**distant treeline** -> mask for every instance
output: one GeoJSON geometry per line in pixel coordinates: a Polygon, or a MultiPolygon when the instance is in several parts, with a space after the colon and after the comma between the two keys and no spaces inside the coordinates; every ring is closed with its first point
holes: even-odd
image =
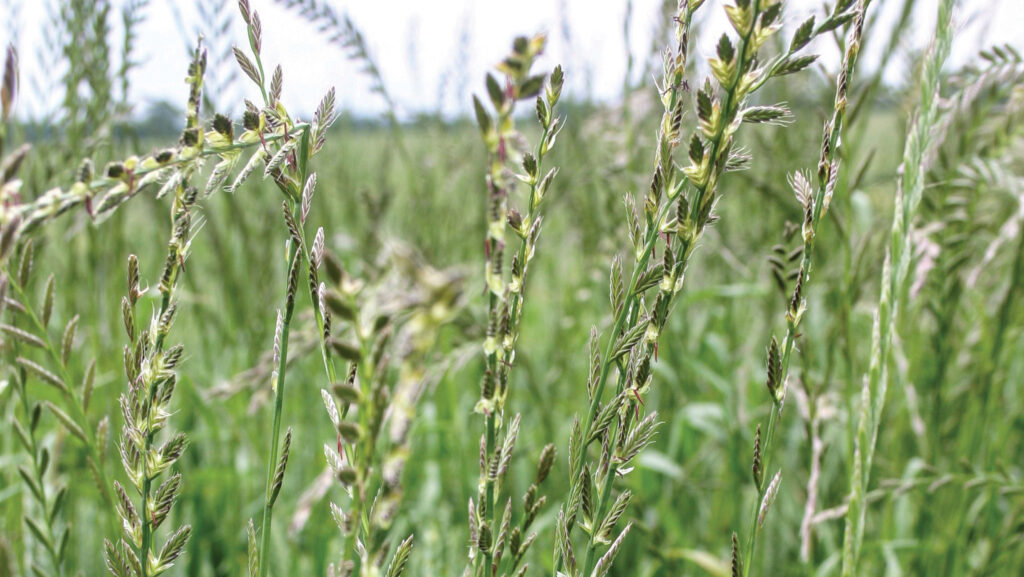
{"type": "MultiPolygon", "coordinates": [[[[114,125],[111,129],[115,139],[129,138],[166,140],[181,135],[183,112],[180,106],[165,100],[159,100],[149,104],[144,113],[114,125]]],[[[407,127],[417,127],[442,125],[455,126],[472,123],[472,117],[467,114],[455,116],[441,114],[435,111],[419,111],[399,118],[400,125],[407,127]]],[[[60,123],[51,118],[15,121],[15,130],[20,131],[26,141],[33,142],[45,141],[59,134],[60,123]]],[[[379,114],[354,113],[350,111],[342,111],[337,122],[347,130],[374,130],[387,128],[389,121],[385,115],[379,114]]],[[[570,99],[560,106],[566,116],[572,118],[584,118],[616,105],[592,100],[574,100],[570,99]]],[[[898,104],[898,96],[890,92],[882,92],[874,109],[890,109],[898,104]]],[[[789,102],[790,106],[796,109],[806,106],[817,106],[817,99],[810,93],[800,102],[789,102]]],[[[521,111],[520,116],[526,116],[533,113],[521,111]]]]}

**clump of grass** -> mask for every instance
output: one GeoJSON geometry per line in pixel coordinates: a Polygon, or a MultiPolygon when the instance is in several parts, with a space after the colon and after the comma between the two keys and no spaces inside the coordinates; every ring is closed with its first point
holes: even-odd
{"type": "MultiPolygon", "coordinates": [[[[113,504],[103,467],[104,439],[109,425],[107,419],[102,420],[94,433],[86,415],[94,384],[95,365],[91,362],[81,379],[73,379],[69,366],[79,319],[74,315],[64,326],[58,342],[51,335],[57,285],[54,275],[49,275],[38,297],[41,302],[39,307],[34,306],[29,286],[35,269],[35,250],[32,238],[21,239],[21,221],[16,215],[3,223],[0,235],[0,318],[7,311],[10,322],[0,322],[0,331],[6,338],[3,347],[6,366],[11,368],[27,427],[14,418],[13,427],[22,446],[30,457],[32,467],[19,466],[18,471],[40,509],[40,513],[24,517],[26,525],[49,555],[50,568],[35,564],[33,570],[40,574],[63,574],[63,564],[69,540],[68,526],[60,526],[59,519],[67,489],[60,483],[48,491],[46,473],[56,468],[54,453],[37,437],[43,408],[54,415],[65,430],[83,444],[86,451],[86,461],[103,501],[108,505],[113,504]],[[63,408],[50,401],[34,401],[27,386],[31,378],[60,392],[63,408]],[[30,351],[40,351],[41,359],[30,351]],[[20,253],[15,266],[14,255],[20,253]]],[[[17,54],[12,47],[8,47],[1,86],[0,143],[6,135],[7,121],[13,108],[18,88],[17,54]]],[[[23,146],[4,158],[0,172],[0,196],[6,202],[17,197],[23,182],[16,176],[29,151],[29,146],[23,146]]]]}
{"type": "MultiPolygon", "coordinates": [[[[1004,222],[985,218],[984,201],[992,197],[984,192],[988,185],[1010,182],[1000,165],[1012,164],[1012,141],[1019,124],[1019,111],[1015,112],[1013,91],[1024,78],[1024,61],[1013,48],[996,46],[981,53],[982,66],[969,68],[951,80],[957,90],[943,105],[943,118],[930,137],[929,152],[935,159],[928,172],[926,186],[935,191],[922,197],[922,216],[933,224],[927,235],[916,243],[915,249],[936,251],[935,257],[919,259],[913,271],[912,294],[921,293],[925,302],[924,309],[936,327],[929,342],[936,363],[919,371],[919,386],[936,390],[930,409],[931,425],[926,449],[936,465],[943,455],[942,446],[950,440],[940,424],[949,402],[941,386],[955,370],[956,353],[964,348],[964,332],[958,329],[963,316],[964,298],[978,277],[970,272],[975,252],[984,251],[981,264],[988,265],[1007,236],[999,233],[993,243],[986,246],[983,240],[1004,222]]],[[[981,376],[981,382],[990,380],[993,374],[981,376]]]]}
{"type": "Polygon", "coordinates": [[[854,462],[850,479],[851,490],[843,540],[842,573],[843,577],[857,574],[866,517],[866,496],[888,385],[888,369],[894,324],[898,320],[912,257],[911,229],[924,190],[924,172],[923,161],[930,133],[938,121],[941,69],[950,51],[953,27],[951,23],[953,4],[952,0],[942,0],[939,5],[936,32],[921,69],[920,96],[917,113],[909,134],[903,156],[903,172],[898,184],[893,221],[886,253],[879,300],[873,328],[870,366],[862,390],[854,448],[854,462]]]}
{"type": "MultiPolygon", "coordinates": [[[[30,238],[23,245],[16,276],[4,269],[2,282],[8,306],[24,320],[25,328],[13,324],[0,324],[0,330],[9,337],[45,354],[46,360],[33,360],[29,354],[16,354],[9,361],[22,372],[24,378],[30,376],[59,391],[63,400],[63,408],[47,400],[45,407],[56,416],[64,428],[82,443],[87,453],[87,461],[101,496],[107,504],[113,504],[106,482],[106,475],[102,466],[103,459],[102,440],[109,423],[105,418],[94,433],[86,415],[91,397],[94,374],[90,367],[82,379],[74,379],[69,368],[69,359],[78,322],[74,317],[67,322],[57,343],[51,336],[49,327],[54,304],[55,280],[51,274],[44,289],[42,309],[38,310],[32,305],[27,288],[33,267],[34,245],[30,238]],[[82,383],[81,391],[74,391],[75,383],[82,383]]],[[[9,245],[18,234],[19,222],[16,218],[5,227],[4,232],[9,245]]]]}
{"type": "MultiPolygon", "coordinates": [[[[33,400],[28,387],[30,375],[51,386],[65,383],[60,378],[22,355],[22,349],[51,349],[47,330],[42,337],[12,324],[2,323],[0,329],[8,338],[4,345],[5,360],[13,370],[14,391],[20,402],[24,423],[16,416],[12,416],[13,431],[29,458],[29,465],[21,464],[16,469],[37,507],[23,515],[24,524],[46,554],[34,556],[31,568],[34,574],[44,576],[65,575],[64,563],[69,542],[70,526],[63,522],[62,514],[68,488],[64,483],[48,481],[48,474],[56,468],[56,453],[39,438],[44,405],[66,420],[65,427],[74,434],[84,437],[84,431],[62,411],[49,401],[40,402],[33,400]]],[[[13,316],[29,317],[40,324],[48,324],[53,310],[54,280],[51,274],[42,295],[43,306],[41,316],[35,312],[19,285],[26,283],[31,272],[32,244],[27,242],[22,251],[18,280],[10,280],[5,268],[0,274],[0,315],[7,311],[13,316]],[[13,285],[18,296],[7,303],[7,293],[13,285]]],[[[70,320],[65,331],[60,359],[62,369],[70,356],[78,317],[70,320]]],[[[13,247],[7,241],[2,248],[0,261],[5,263],[13,247]]],[[[12,223],[3,229],[1,237],[6,241],[10,240],[9,231],[17,225],[12,223]]]]}
{"type": "MultiPolygon", "coordinates": [[[[899,235],[885,235],[892,252],[881,298],[896,326],[880,322],[873,351],[856,334],[868,326],[858,297],[873,272],[874,212],[892,163],[878,125],[898,125],[899,113],[878,100],[900,97],[877,68],[847,90],[861,34],[884,41],[885,26],[863,21],[868,0],[838,0],[822,22],[804,22],[791,43],[777,41],[781,2],[738,0],[726,10],[734,29],[717,45],[707,81],[688,78],[688,35],[702,2],[663,2],[659,40],[676,30],[657,93],[663,105],[649,116],[629,79],[620,122],[599,103],[565,130],[540,79],[538,143],[512,132],[516,87],[495,73],[476,109],[489,155],[487,321],[461,317],[455,329],[445,328],[463,306],[461,275],[425,265],[415,253],[380,241],[396,216],[407,233],[427,214],[456,238],[475,224],[451,216],[481,183],[463,161],[474,123],[420,120],[401,126],[411,162],[391,163],[391,140],[358,122],[358,138],[327,144],[341,161],[312,169],[335,115],[333,92],[306,123],[280,101],[284,72],[263,65],[260,17],[241,1],[249,48],[235,52],[240,69],[260,90],[236,126],[224,115],[202,127],[197,102],[238,103],[208,87],[189,104],[186,135],[170,148],[105,164],[129,125],[116,123],[127,106],[127,69],[89,70],[115,51],[108,27],[121,5],[77,3],[52,21],[81,34],[81,53],[66,56],[74,72],[59,84],[84,96],[59,105],[46,147],[12,147],[7,132],[37,134],[38,124],[7,116],[18,86],[10,51],[2,85],[0,200],[1,413],[11,425],[0,475],[0,574],[94,574],[106,558],[116,575],[156,574],[172,561],[163,540],[184,544],[188,529],[166,530],[170,516],[194,527],[180,574],[245,573],[245,555],[233,517],[256,484],[263,515],[250,521],[249,576],[309,571],[339,575],[449,574],[467,566],[464,533],[472,532],[467,575],[523,575],[537,547],[555,546],[555,559],[542,568],[567,576],[625,573],[670,574],[683,561],[715,574],[825,570],[842,560],[847,574],[863,574],[876,546],[908,572],[1010,574],[1021,564],[1019,480],[1009,456],[1018,443],[1014,420],[995,418],[1021,404],[1014,387],[1024,248],[1020,235],[1019,120],[1024,110],[1020,56],[1001,46],[984,53],[985,67],[952,72],[951,99],[934,98],[918,116],[902,173],[899,235]],[[126,432],[121,445],[146,437],[125,463],[151,480],[147,489],[126,482],[116,494],[126,535],[100,556],[80,528],[111,521],[116,504],[101,505],[85,478],[104,475],[105,421],[90,423],[89,412],[112,406],[108,379],[122,359],[109,351],[108,319],[76,305],[93,296],[56,279],[86,281],[104,303],[106,262],[128,251],[175,269],[165,310],[161,289],[144,299],[131,281],[123,317],[129,343],[126,432]],[[774,269],[786,303],[785,336],[769,346],[769,395],[756,441],[754,510],[732,492],[707,492],[705,484],[749,483],[749,450],[740,445],[731,404],[731,387],[755,365],[742,336],[759,322],[746,301],[722,299],[727,292],[758,297],[764,287],[744,279],[727,288],[718,282],[749,272],[743,260],[764,251],[764,227],[780,208],[757,203],[783,189],[782,175],[812,142],[819,169],[791,177],[800,204],[784,203],[780,211],[799,216],[774,269]],[[788,121],[786,106],[766,106],[766,80],[812,64],[799,50],[822,32],[832,32],[845,55],[821,146],[798,125],[739,149],[741,123],[788,121]],[[611,266],[610,312],[603,337],[593,330],[588,367],[556,349],[570,338],[586,339],[581,320],[596,314],[589,281],[570,287],[578,238],[585,258],[608,247],[604,192],[643,179],[641,196],[627,198],[630,244],[611,266]],[[540,447],[578,402],[565,384],[584,380],[589,392],[569,442],[568,493],[559,516],[542,511],[555,449],[543,449],[537,473],[516,472],[515,443],[540,447]],[[276,346],[234,381],[256,388],[249,415],[269,396],[273,407],[238,427],[240,404],[201,387],[256,356],[223,337],[271,332],[245,318],[279,300],[276,346]],[[874,355],[879,375],[868,374],[854,461],[821,447],[844,434],[830,425],[826,388],[874,355]],[[778,535],[797,533],[796,516],[773,509],[784,480],[807,476],[809,492],[800,531],[804,567],[794,567],[796,538],[780,539],[760,558],[756,545],[769,514],[778,535]],[[177,347],[154,348],[154,338],[179,303],[196,303],[212,317],[174,330],[195,354],[189,378],[178,378],[177,347]],[[810,470],[795,467],[800,428],[781,413],[802,388],[788,384],[796,353],[809,399],[810,470]],[[288,543],[280,532],[280,511],[311,464],[325,469],[299,501],[303,533],[288,543]],[[293,418],[310,400],[295,384],[317,382],[332,426],[323,453],[307,441],[326,420],[293,418]],[[561,241],[562,259],[536,258],[540,216],[553,199],[576,213],[543,231],[561,241]],[[452,343],[484,343],[487,374],[478,397],[479,373],[448,370],[452,343]],[[700,259],[700,294],[680,295],[699,240],[711,238],[721,213],[721,250],[700,259]],[[220,451],[195,450],[155,475],[162,444],[177,453],[172,422],[199,449],[223,441],[220,451]],[[543,164],[556,134],[565,157],[558,180],[573,185],[537,204],[554,174],[543,164]],[[190,243],[202,216],[224,202],[210,255],[190,243]],[[283,195],[205,199],[218,191],[237,191],[257,173],[283,195]],[[822,219],[830,216],[848,252],[825,260],[811,250],[834,231],[822,219]],[[906,395],[906,409],[880,423],[888,377],[906,395]],[[881,479],[868,484],[871,454],[882,426],[889,442],[881,479]],[[836,497],[835,478],[851,477],[851,503],[818,512],[817,501],[836,497]],[[674,307],[696,302],[681,338],[665,337],[674,307]],[[659,415],[673,415],[663,452],[638,457],[657,432],[659,415]],[[383,190],[363,207],[346,195],[375,178],[383,190]],[[655,133],[652,175],[637,165],[644,133],[655,133]],[[866,533],[865,510],[886,500],[877,522],[894,530],[866,533]],[[86,153],[71,186],[45,190],[86,153]],[[556,346],[525,351],[517,337],[535,333],[556,346]],[[172,384],[194,404],[170,417],[172,384]],[[471,493],[469,531],[448,531],[464,506],[471,493]],[[843,538],[814,524],[844,517],[849,526],[843,538]],[[268,434],[254,459],[242,430],[268,434]],[[100,360],[94,372],[76,357],[81,344],[100,360]],[[759,160],[749,180],[724,175],[751,165],[750,155],[759,160]],[[722,537],[723,522],[734,527],[731,559],[722,537]],[[166,203],[172,211],[171,243],[161,226],[166,203]],[[730,187],[752,196],[717,204],[730,187]],[[527,289],[540,314],[522,317],[527,289]],[[522,418],[506,412],[510,399],[527,407],[522,418]],[[626,142],[605,151],[594,134],[626,142]],[[524,380],[534,400],[509,395],[524,380]],[[215,358],[194,341],[225,345],[215,358]],[[478,479],[474,455],[480,430],[483,452],[478,479]],[[484,416],[466,421],[466,408],[477,402],[484,416]],[[284,265],[279,289],[263,286],[284,265]],[[520,481],[527,493],[519,503],[509,498],[520,481]],[[306,371],[319,352],[323,374],[306,371]],[[322,498],[334,491],[333,521],[322,498]],[[678,378],[683,389],[652,388],[678,378]],[[252,462],[267,469],[253,484],[252,462]],[[139,321],[154,302],[155,321],[139,321]],[[115,214],[112,224],[80,230],[115,214]],[[765,212],[746,222],[734,213],[765,212]],[[230,297],[231,315],[215,310],[230,297]]],[[[279,0],[314,24],[382,86],[383,73],[356,24],[321,0],[279,0]]],[[[881,54],[897,61],[915,0],[906,0],[881,54]]],[[[805,103],[814,84],[787,83],[774,98],[805,103]]],[[[126,28],[136,29],[146,0],[122,2],[126,28]]],[[[931,91],[941,85],[935,53],[924,59],[931,91]]],[[[423,232],[431,263],[454,257],[434,251],[435,228],[423,232]]],[[[213,2],[211,25],[223,32],[226,2],[213,2]]],[[[224,33],[211,46],[212,61],[232,42],[224,33]]],[[[61,30],[56,46],[75,51],[74,39],[61,30]]],[[[470,245],[454,238],[458,259],[470,245]]]]}
{"type": "MultiPolygon", "coordinates": [[[[781,469],[768,481],[776,430],[786,398],[793,351],[800,332],[800,323],[806,311],[806,292],[810,282],[815,244],[822,219],[826,216],[838,182],[840,163],[840,141],[847,109],[849,88],[861,46],[865,14],[871,0],[860,0],[856,7],[851,7],[851,2],[836,4],[832,14],[822,27],[829,27],[831,22],[848,19],[849,13],[854,16],[846,43],[842,65],[836,80],[836,90],[831,119],[825,123],[815,183],[804,173],[794,172],[789,181],[804,216],[801,228],[802,245],[799,251],[800,260],[786,314],[786,334],[780,345],[773,335],[767,350],[766,388],[772,403],[766,434],[762,442],[761,425],[757,424],[752,461],[752,476],[757,496],[749,523],[749,534],[743,554],[733,547],[732,564],[740,569],[743,575],[748,575],[752,566],[758,537],[768,511],[776,496],[781,480],[781,469]]],[[[810,511],[804,522],[808,532],[817,488],[812,479],[808,496],[810,511]]],[[[814,35],[820,34],[820,28],[815,30],[813,17],[803,29],[814,35]]]]}
{"type": "MultiPolygon", "coordinates": [[[[34,574],[42,576],[61,576],[65,574],[65,563],[70,537],[70,526],[62,518],[68,487],[63,482],[49,480],[56,467],[57,453],[42,440],[40,427],[45,406],[66,430],[85,444],[95,480],[103,478],[96,442],[84,420],[92,387],[95,366],[90,364],[82,388],[81,397],[73,391],[68,367],[79,318],[73,316],[65,326],[58,346],[51,340],[50,329],[55,303],[56,279],[51,273],[40,294],[41,306],[37,308],[27,293],[34,267],[34,245],[30,238],[17,248],[20,219],[14,218],[0,226],[0,320],[6,315],[11,322],[0,322],[0,330],[6,338],[1,345],[6,366],[11,369],[14,391],[20,402],[24,423],[15,415],[11,416],[13,432],[29,458],[29,465],[21,464],[16,469],[37,508],[23,514],[22,521],[45,554],[34,555],[30,567],[34,574]],[[41,383],[58,389],[66,403],[79,418],[74,418],[50,401],[36,401],[29,390],[30,376],[41,383]],[[52,370],[32,359],[31,350],[43,350],[52,370]],[[16,252],[20,252],[16,268],[8,267],[16,252]]],[[[0,90],[0,153],[6,138],[7,122],[17,96],[18,84],[17,52],[8,45],[0,90]]],[[[0,196],[5,202],[17,194],[22,184],[16,175],[29,149],[24,146],[4,158],[0,172],[0,196]]],[[[104,482],[97,482],[101,496],[110,503],[104,482]]],[[[5,380],[1,388],[6,389],[9,382],[5,380]]]]}
{"type": "Polygon", "coordinates": [[[478,495],[469,504],[470,545],[468,575],[522,574],[527,568],[518,569],[534,537],[525,537],[547,498],[538,495],[538,486],[548,477],[554,456],[554,446],[549,444],[543,451],[535,480],[524,497],[524,512],[514,528],[510,497],[499,520],[498,513],[502,484],[508,471],[519,430],[519,414],[506,424],[505,411],[510,373],[516,361],[515,348],[519,335],[529,265],[534,257],[542,221],[540,208],[557,172],[555,167],[543,173],[543,160],[552,148],[563,125],[555,110],[563,85],[563,73],[557,66],[545,83],[545,76],[530,73],[534,63],[546,46],[546,36],[539,35],[532,38],[521,37],[514,40],[512,53],[497,67],[506,77],[504,89],[492,74],[486,75],[486,86],[492,111],[488,110],[480,99],[474,96],[474,106],[477,122],[488,153],[487,185],[488,189],[485,282],[488,299],[488,322],[484,350],[486,363],[479,400],[474,410],[485,419],[485,430],[480,443],[480,476],[478,495]],[[534,151],[525,152],[512,118],[517,101],[535,99],[536,115],[543,131],[534,151]],[[508,206],[518,180],[528,186],[526,214],[508,206]],[[519,238],[519,247],[508,265],[505,254],[507,228],[519,238]],[[523,171],[522,175],[509,168],[518,160],[523,171]],[[512,268],[506,282],[506,267],[512,268]],[[507,548],[509,555],[502,563],[507,548]]]}
{"type": "Polygon", "coordinates": [[[62,522],[62,510],[67,490],[65,483],[48,486],[47,474],[51,472],[53,452],[41,440],[38,433],[42,412],[42,404],[30,401],[27,387],[28,381],[26,370],[22,369],[16,372],[14,389],[20,400],[23,411],[28,423],[27,428],[15,417],[13,421],[14,431],[30,459],[30,466],[18,465],[18,471],[38,509],[24,515],[24,524],[44,550],[50,566],[43,565],[42,555],[36,556],[31,566],[34,574],[44,576],[65,574],[64,563],[69,541],[70,527],[62,522]]]}
{"type": "Polygon", "coordinates": [[[619,260],[613,261],[610,286],[614,323],[602,354],[598,354],[596,330],[592,340],[591,378],[587,386],[591,403],[582,425],[576,421],[569,440],[572,489],[558,519],[555,572],[565,569],[572,575],[607,574],[630,524],[612,540],[617,523],[627,509],[632,493],[626,491],[614,496],[614,480],[630,471],[630,463],[653,439],[657,423],[657,412],[643,416],[643,398],[650,388],[657,345],[677,293],[682,289],[684,271],[706,227],[713,222],[722,175],[745,167],[751,158],[734,146],[734,136],[742,122],[781,123],[790,115],[785,106],[748,106],[747,99],[771,78],[797,72],[809,66],[816,58],[798,54],[816,35],[838,28],[853,16],[844,12],[851,2],[841,3],[836,12],[818,28],[811,19],[800,26],[785,52],[760,64],[758,51],[779,29],[782,3],[741,0],[726,10],[738,38],[734,41],[725,33],[717,45],[717,57],[709,62],[716,84],[706,79],[696,95],[697,128],[689,139],[689,167],[679,170],[672,157],[682,138],[682,119],[685,108],[684,73],[687,58],[690,22],[702,3],[682,1],[677,8],[676,47],[666,51],[661,94],[664,111],[658,135],[654,172],[641,215],[636,212],[634,200],[627,195],[627,219],[635,257],[632,275],[626,286],[619,260]],[[582,565],[577,564],[571,533],[577,525],[587,534],[582,565]],[[614,396],[605,402],[604,394],[613,367],[619,372],[614,396]],[[664,238],[661,265],[651,265],[659,238],[664,238]],[[587,460],[588,447],[596,442],[601,448],[597,462],[587,460]],[[645,295],[656,287],[657,291],[649,306],[645,295]]]}

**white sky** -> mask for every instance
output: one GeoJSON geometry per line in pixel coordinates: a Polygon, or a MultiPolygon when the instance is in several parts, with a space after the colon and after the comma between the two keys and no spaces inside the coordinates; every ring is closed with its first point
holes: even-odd
{"type": "MultiPolygon", "coordinates": [[[[514,35],[547,30],[551,39],[543,65],[564,64],[571,93],[610,100],[619,93],[627,62],[622,30],[627,0],[320,0],[348,12],[364,33],[402,114],[437,110],[439,101],[447,114],[465,111],[469,93],[477,89],[487,68],[506,54],[514,35]],[[464,74],[456,73],[461,36],[465,31],[470,48],[464,74]],[[562,23],[567,21],[571,44],[564,42],[562,23]],[[459,87],[459,76],[468,86],[459,87]],[[446,97],[440,98],[443,83],[446,97]]],[[[311,25],[271,0],[249,0],[262,17],[264,33],[264,57],[270,67],[279,62],[284,67],[284,101],[300,111],[310,111],[330,85],[337,88],[340,106],[362,115],[382,110],[379,98],[369,92],[367,80],[339,50],[327,44],[311,25]]],[[[162,98],[182,106],[187,96],[183,83],[188,57],[175,12],[191,28],[199,18],[192,0],[168,0],[150,3],[138,43],[138,56],[143,64],[133,74],[132,99],[139,107],[162,98]]],[[[953,62],[965,62],[982,47],[1009,42],[1024,51],[1024,0],[960,0],[953,62]]],[[[7,0],[7,23],[0,35],[6,44],[10,30],[17,29],[22,71],[22,91],[31,94],[33,76],[39,82],[60,72],[50,63],[41,64],[37,56],[47,20],[45,4],[56,0],[7,0]]],[[[632,51],[640,59],[649,53],[660,0],[633,0],[632,51]]],[[[911,38],[904,40],[903,48],[921,49],[931,36],[938,0],[920,0],[911,38]]],[[[708,56],[725,25],[721,0],[709,0],[701,12],[712,17],[698,41],[697,51],[708,56]]],[[[813,12],[822,13],[821,0],[788,0],[785,19],[794,26],[813,12]]],[[[874,0],[871,7],[886,23],[893,22],[899,0],[874,0]]],[[[233,33],[239,45],[246,41],[241,21],[232,5],[233,33]]],[[[115,10],[111,43],[117,52],[121,42],[120,17],[115,10]]],[[[242,76],[236,89],[253,98],[255,88],[242,76]]],[[[26,111],[27,97],[19,107],[19,114],[39,115],[42,105],[26,111]]],[[[898,64],[890,71],[889,80],[900,81],[904,72],[898,64]]],[[[869,51],[865,65],[876,66],[878,58],[869,51]]],[[[826,64],[836,59],[824,45],[826,64]]],[[[116,10],[125,0],[112,0],[116,10]]]]}

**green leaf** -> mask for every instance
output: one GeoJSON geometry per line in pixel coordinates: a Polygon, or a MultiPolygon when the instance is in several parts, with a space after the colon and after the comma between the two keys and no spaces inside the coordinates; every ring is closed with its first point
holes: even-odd
{"type": "Polygon", "coordinates": [[[494,76],[488,73],[485,79],[486,88],[490,99],[494,108],[497,110],[501,110],[505,101],[505,95],[503,90],[494,76]]]}
{"type": "Polygon", "coordinates": [[[474,94],[473,101],[475,114],[478,126],[481,132],[482,136],[486,139],[493,129],[493,121],[490,115],[484,107],[478,97],[474,94]]]}

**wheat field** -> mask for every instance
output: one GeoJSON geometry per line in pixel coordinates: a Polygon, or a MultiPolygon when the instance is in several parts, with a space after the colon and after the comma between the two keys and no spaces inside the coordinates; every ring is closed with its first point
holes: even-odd
{"type": "MultiPolygon", "coordinates": [[[[614,96],[595,99],[583,91],[583,55],[552,56],[559,31],[520,30],[480,77],[456,60],[444,82],[469,87],[455,115],[401,101],[377,48],[401,39],[368,35],[341,3],[319,0],[202,0],[193,5],[201,34],[177,21],[189,57],[176,92],[147,110],[133,98],[152,0],[49,0],[38,55],[28,59],[11,24],[2,75],[0,147],[0,576],[583,576],[1020,576],[1024,572],[1024,89],[1024,59],[1014,44],[987,44],[968,8],[955,0],[835,0],[799,10],[794,0],[666,0],[658,4],[650,49],[628,55],[627,72],[614,96]],[[333,87],[293,105],[287,86],[311,71],[279,66],[277,18],[260,19],[271,8],[291,13],[333,58],[348,63],[381,113],[352,110],[333,87]],[[39,83],[38,61],[55,63],[48,88],[39,83]]],[[[622,30],[629,47],[635,6],[628,0],[622,30]]],[[[21,2],[2,5],[12,23],[21,2]]]]}

